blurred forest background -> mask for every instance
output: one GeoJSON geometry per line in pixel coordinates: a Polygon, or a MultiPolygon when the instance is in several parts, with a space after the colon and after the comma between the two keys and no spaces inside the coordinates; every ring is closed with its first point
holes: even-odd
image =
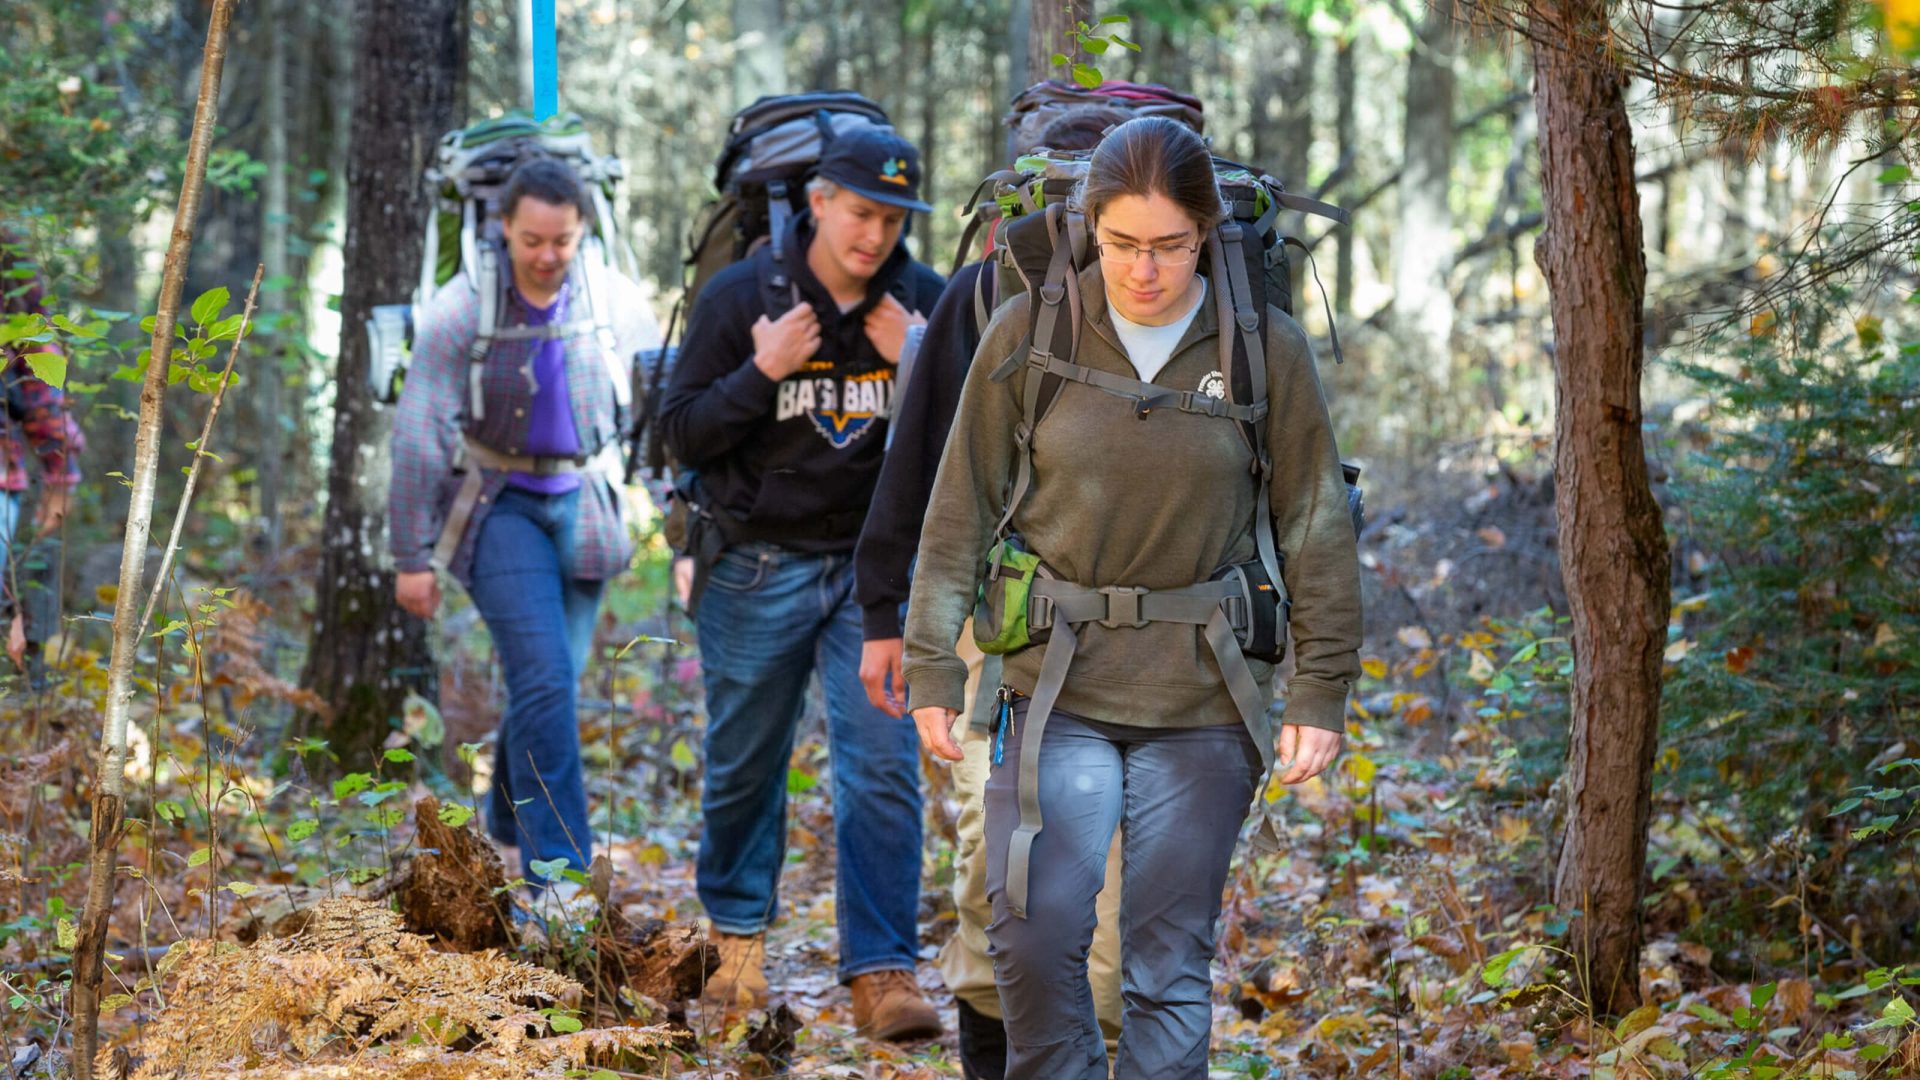
{"type": "MultiPolygon", "coordinates": [[[[1365,465],[1369,522],[1361,540],[1369,632],[1349,754],[1335,775],[1286,794],[1298,847],[1237,868],[1224,922],[1214,1066],[1220,1076],[1894,1076],[1920,1059],[1920,286],[1920,200],[1913,185],[1916,23],[1899,0],[1580,3],[1382,0],[1098,0],[1081,17],[1123,16],[1131,48],[1077,55],[1110,77],[1163,83],[1201,97],[1215,149],[1354,213],[1350,229],[1295,221],[1316,272],[1296,274],[1295,309],[1319,348],[1344,455],[1365,465]],[[1671,556],[1650,828],[1640,827],[1637,986],[1586,986],[1564,936],[1580,905],[1554,895],[1567,819],[1576,673],[1555,488],[1556,327],[1535,243],[1546,224],[1534,56],[1547,25],[1569,26],[1622,74],[1645,271],[1641,399],[1619,405],[1636,422],[1671,556]]],[[[137,1059],[225,1023],[167,992],[170,942],[256,940],[319,896],[378,892],[415,850],[415,798],[470,805],[504,695],[478,616],[457,600],[432,628],[393,609],[381,538],[386,415],[365,390],[367,304],[404,302],[419,254],[379,217],[415,220],[432,139],[355,144],[356,121],[398,114],[433,134],[529,101],[529,11],[514,0],[246,0],[235,14],[188,282],[190,351],[166,400],[158,520],[170,522],[226,351],[212,330],[264,265],[260,301],[135,681],[126,872],[116,889],[105,1030],[137,1059]]],[[[0,671],[0,977],[21,1076],[69,1037],[72,931],[83,893],[91,751],[98,737],[141,375],[210,18],[205,0],[12,0],[0,17],[0,223],[10,234],[3,290],[42,286],[69,359],[65,388],[87,437],[83,482],[64,530],[64,613],[44,686],[0,671]]],[[[560,98],[627,167],[624,212],[645,286],[664,325],[732,111],[762,93],[846,86],[876,99],[923,152],[935,213],[912,221],[915,253],[946,273],[960,234],[959,204],[1007,156],[1006,103],[1028,82],[1064,74],[1028,0],[558,0],[560,98]]],[[[651,526],[636,567],[608,596],[584,719],[595,815],[619,877],[608,905],[638,919],[690,918],[700,722],[696,651],[667,597],[666,549],[651,526]]],[[[612,1076],[789,1067],[804,1075],[957,1075],[950,1044],[900,1050],[852,1039],[845,995],[825,974],[833,923],[824,746],[816,726],[795,757],[790,913],[773,952],[793,991],[787,1015],[642,1051],[578,1053],[612,1076]]],[[[518,949],[589,986],[591,997],[548,1012],[553,1033],[685,1017],[670,1003],[602,987],[603,941],[590,937],[518,949]]],[[[435,1054],[349,1031],[333,1046],[418,1058],[418,1076],[516,1073],[517,1049],[428,1036],[435,1054]]],[[[931,771],[928,950],[950,932],[950,795],[931,771]]],[[[246,1075],[297,1075],[260,1045],[246,1075]]],[[[271,977],[230,971],[240,1001],[271,977]]],[[[35,340],[9,321],[0,345],[35,340]]]]}

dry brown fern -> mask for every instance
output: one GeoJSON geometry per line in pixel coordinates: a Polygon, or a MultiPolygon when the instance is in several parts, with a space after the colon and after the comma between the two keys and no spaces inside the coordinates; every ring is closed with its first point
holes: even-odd
{"type": "Polygon", "coordinates": [[[240,589],[216,602],[200,605],[207,621],[195,620],[205,639],[190,658],[200,666],[195,678],[175,683],[182,698],[187,700],[198,686],[231,688],[234,707],[245,708],[256,697],[271,698],[323,717],[331,717],[334,707],[320,696],[271,674],[262,660],[271,608],[248,590],[240,589]]]}
{"type": "Polygon", "coordinates": [[[342,897],[316,905],[304,931],[291,939],[261,939],[248,946],[195,940],[175,944],[161,964],[169,1005],[142,1033],[134,1051],[144,1058],[132,1080],[179,1080],[217,1073],[226,1077],[494,1077],[559,1076],[592,1058],[665,1046],[673,1034],[665,1027],[597,1029],[547,1037],[532,1036],[550,1026],[541,1008],[578,1000],[583,988],[571,979],[491,951],[469,954],[439,952],[424,938],[404,930],[397,914],[364,900],[342,897]]]}
{"type": "Polygon", "coordinates": [[[56,780],[68,766],[82,757],[77,743],[71,738],[65,738],[47,749],[0,764],[0,821],[17,825],[24,817],[28,807],[41,799],[41,787],[56,780]]]}

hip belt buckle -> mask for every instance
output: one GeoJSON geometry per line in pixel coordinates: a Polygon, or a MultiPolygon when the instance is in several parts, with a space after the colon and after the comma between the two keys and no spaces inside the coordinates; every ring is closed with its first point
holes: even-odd
{"type": "Polygon", "coordinates": [[[1141,617],[1140,600],[1150,591],[1144,587],[1132,586],[1110,586],[1099,590],[1107,599],[1107,617],[1099,620],[1100,625],[1109,628],[1145,628],[1149,621],[1141,617]]]}

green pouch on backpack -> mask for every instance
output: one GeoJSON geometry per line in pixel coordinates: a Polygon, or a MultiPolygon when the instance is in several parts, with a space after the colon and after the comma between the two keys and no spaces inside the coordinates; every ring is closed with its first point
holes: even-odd
{"type": "Polygon", "coordinates": [[[989,553],[986,572],[980,585],[973,620],[973,636],[982,652],[992,655],[1007,655],[1046,641],[1046,628],[1034,629],[1028,623],[1033,580],[1044,573],[1039,556],[1029,551],[1017,535],[1009,535],[996,543],[989,553]]]}

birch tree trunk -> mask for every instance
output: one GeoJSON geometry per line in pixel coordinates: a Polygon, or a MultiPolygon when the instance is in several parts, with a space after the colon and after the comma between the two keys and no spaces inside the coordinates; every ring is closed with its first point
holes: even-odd
{"type": "Polygon", "coordinates": [[[166,257],[140,402],[130,496],[113,622],[105,716],[89,837],[88,886],[73,956],[74,1067],[79,1080],[92,1080],[97,1049],[100,992],[104,978],[106,935],[113,902],[117,844],[124,833],[124,801],[132,670],[139,638],[140,595],[151,525],[165,397],[177,312],[185,281],[217,113],[233,0],[215,0],[204,47],[199,89],[180,194],[166,257]]]}

